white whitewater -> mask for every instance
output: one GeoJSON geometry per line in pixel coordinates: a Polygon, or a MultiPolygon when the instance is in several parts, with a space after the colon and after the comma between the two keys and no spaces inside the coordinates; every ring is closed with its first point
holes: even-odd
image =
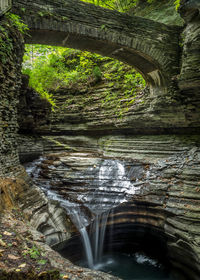
{"type": "MultiPolygon", "coordinates": [[[[137,181],[134,184],[130,179],[127,169],[124,165],[123,161],[110,159],[102,159],[98,166],[88,168],[83,174],[77,172],[77,178],[83,178],[89,176],[94,179],[88,181],[88,190],[84,193],[77,194],[77,200],[73,201],[70,201],[54,190],[51,190],[51,181],[45,180],[40,181],[41,189],[45,190],[48,197],[53,200],[59,201],[60,205],[65,208],[68,214],[81,235],[88,267],[92,269],[97,269],[101,264],[103,253],[104,241],[107,222],[110,211],[120,204],[126,201],[128,196],[134,194],[139,187],[137,181]],[[88,235],[87,228],[91,221],[88,219],[82,210],[82,206],[88,209],[91,213],[93,217],[93,221],[90,228],[90,232],[88,235]]],[[[37,179],[39,175],[40,170],[37,166],[43,161],[42,156],[39,160],[35,161],[35,164],[26,166],[27,172],[32,175],[37,179]]]]}
{"type": "Polygon", "coordinates": [[[87,261],[88,267],[91,269],[95,268],[94,267],[94,261],[93,256],[90,239],[87,231],[86,226],[84,226],[80,218],[80,216],[78,213],[79,209],[77,212],[75,209],[73,209],[70,216],[81,235],[84,248],[85,254],[87,261]]]}
{"type": "Polygon", "coordinates": [[[90,238],[93,250],[94,260],[94,264],[97,265],[102,260],[103,252],[104,240],[107,222],[108,217],[109,215],[109,211],[107,211],[100,214],[97,214],[95,219],[91,227],[90,234],[90,238]]]}
{"type": "Polygon", "coordinates": [[[105,233],[109,211],[104,212],[100,214],[96,214],[96,216],[91,227],[90,234],[88,234],[87,229],[82,223],[78,214],[74,209],[71,213],[71,218],[76,226],[81,235],[82,240],[86,258],[88,266],[91,269],[96,269],[99,265],[102,259],[105,233]]]}
{"type": "Polygon", "coordinates": [[[88,233],[85,227],[84,227],[80,229],[79,230],[79,231],[81,235],[82,238],[85,251],[86,258],[87,258],[88,267],[91,269],[95,268],[94,267],[94,264],[92,251],[91,244],[88,234],[88,233]]]}

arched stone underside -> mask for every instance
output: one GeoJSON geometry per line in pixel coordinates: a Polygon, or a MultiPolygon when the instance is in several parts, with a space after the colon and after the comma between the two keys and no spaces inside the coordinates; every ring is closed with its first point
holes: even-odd
{"type": "Polygon", "coordinates": [[[30,35],[26,38],[26,43],[54,45],[69,47],[98,53],[104,56],[112,57],[127,63],[139,71],[144,77],[146,81],[154,87],[161,87],[163,91],[169,84],[171,78],[179,73],[179,42],[180,27],[169,26],[146,19],[137,17],[133,17],[114,11],[95,6],[90,4],[75,0],[37,0],[33,2],[30,0],[16,0],[14,4],[14,11],[20,15],[28,26],[30,35]]]}

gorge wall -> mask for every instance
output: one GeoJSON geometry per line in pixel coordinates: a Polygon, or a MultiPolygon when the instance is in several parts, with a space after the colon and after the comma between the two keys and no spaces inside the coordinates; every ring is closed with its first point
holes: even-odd
{"type": "MultiPolygon", "coordinates": [[[[23,91],[22,87],[21,74],[22,61],[24,52],[24,38],[15,23],[8,17],[5,16],[1,18],[0,33],[0,77],[1,81],[0,96],[0,211],[7,209],[11,209],[17,206],[25,199],[27,203],[26,208],[27,219],[36,208],[45,205],[46,213],[51,216],[50,223],[55,230],[56,228],[61,240],[66,238],[67,234],[66,229],[68,227],[68,223],[63,221],[66,218],[66,214],[54,203],[48,202],[47,200],[41,192],[36,186],[29,189],[32,185],[31,181],[24,168],[20,163],[19,159],[17,137],[18,139],[18,107],[20,95],[23,91]],[[29,210],[27,195],[31,197],[31,193],[33,196],[34,205],[32,204],[29,210]]],[[[49,108],[45,101],[43,106],[49,108]]],[[[39,99],[40,104],[41,106],[41,100],[39,99]]]]}
{"type": "Polygon", "coordinates": [[[0,176],[15,176],[16,169],[19,168],[19,162],[18,158],[17,149],[16,137],[18,129],[17,118],[17,108],[19,92],[21,85],[21,66],[23,54],[24,46],[23,47],[24,42],[21,33],[7,20],[1,20],[1,28],[0,32],[1,44],[1,67],[0,69],[1,89],[0,116],[0,140],[1,138],[0,152],[1,156],[0,161],[0,176]]]}
{"type": "Polygon", "coordinates": [[[26,183],[27,176],[24,169],[20,164],[17,149],[17,142],[16,142],[18,130],[17,111],[19,92],[21,85],[21,66],[24,49],[24,42],[23,37],[12,21],[2,17],[0,23],[0,79],[1,83],[0,94],[0,211],[8,207],[12,207],[16,198],[17,193],[23,190],[26,183]]]}
{"type": "MultiPolygon", "coordinates": [[[[67,216],[57,202],[49,201],[37,187],[29,188],[30,180],[26,176],[23,168],[19,165],[18,152],[21,162],[31,161],[41,156],[45,157],[39,166],[41,170],[37,184],[47,179],[54,183],[50,187],[57,190],[64,197],[82,204],[82,198],[90,198],[87,194],[92,179],[97,177],[98,169],[105,160],[118,161],[124,166],[124,174],[120,181],[130,181],[130,186],[138,187],[134,193],[127,193],[127,201],[117,208],[108,220],[108,224],[115,226],[119,233],[118,237],[131,228],[131,234],[137,236],[141,241],[145,239],[145,235],[156,233],[157,238],[163,234],[166,244],[168,257],[175,270],[183,273],[182,278],[196,280],[200,278],[200,225],[199,220],[200,210],[199,195],[200,185],[199,181],[200,157],[199,116],[200,94],[199,52],[200,40],[199,4],[194,1],[183,1],[180,12],[186,23],[183,33],[183,51],[180,60],[180,74],[172,78],[172,83],[167,95],[152,97],[148,89],[141,93],[141,98],[119,117],[115,110],[115,103],[109,105],[103,103],[104,94],[108,89],[108,85],[100,83],[86,91],[80,92],[69,89],[62,89],[55,93],[56,102],[58,107],[54,113],[50,112],[48,104],[41,101],[33,90],[27,89],[25,85],[20,89],[20,71],[23,48],[23,42],[21,36],[16,32],[10,32],[9,37],[15,42],[11,55],[7,54],[8,60],[5,65],[1,54],[1,71],[0,76],[2,81],[1,92],[0,118],[1,122],[1,154],[0,173],[2,186],[0,195],[1,205],[5,202],[3,191],[14,185],[10,192],[13,199],[17,198],[19,205],[25,212],[32,225],[44,234],[49,244],[57,243],[69,238],[75,230],[67,216]],[[19,123],[19,132],[17,136],[17,118],[19,123]],[[88,178],[87,169],[93,170],[88,178]],[[17,117],[17,101],[20,101],[17,117]],[[23,180],[16,184],[18,179],[23,180]]],[[[123,195],[127,192],[123,190],[116,195],[123,195]]],[[[1,32],[1,37],[6,40],[5,34],[1,32]]],[[[116,91],[115,87],[111,86],[110,91],[116,91]]],[[[122,108],[126,106],[126,102],[122,102],[122,108]]]]}

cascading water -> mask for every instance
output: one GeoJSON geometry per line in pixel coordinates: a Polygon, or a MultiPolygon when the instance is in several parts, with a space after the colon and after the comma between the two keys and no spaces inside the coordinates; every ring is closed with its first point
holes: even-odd
{"type": "MultiPolygon", "coordinates": [[[[68,214],[81,235],[84,247],[88,267],[94,269],[101,269],[103,266],[111,264],[110,259],[105,261],[105,256],[103,255],[104,241],[108,216],[112,224],[113,215],[110,215],[115,207],[124,202],[126,202],[139,190],[141,185],[140,178],[147,181],[150,175],[148,171],[144,169],[141,165],[126,161],[126,166],[123,161],[119,160],[96,158],[93,156],[89,158],[88,154],[75,154],[65,155],[65,158],[60,157],[56,164],[49,164],[49,160],[42,158],[36,162],[38,168],[33,168],[28,164],[27,170],[37,185],[41,186],[49,198],[60,202],[61,206],[66,209],[68,214]],[[86,231],[90,224],[90,232],[86,231]],[[39,176],[45,172],[45,176],[39,176]],[[45,169],[45,160],[47,163],[45,169]]],[[[113,230],[111,226],[108,230],[113,230]]]]}
{"type": "Polygon", "coordinates": [[[79,231],[83,240],[84,247],[86,255],[88,266],[89,268],[93,269],[94,267],[94,263],[92,251],[91,244],[87,231],[85,227],[84,227],[80,229],[79,230],[79,231]]]}
{"type": "MultiPolygon", "coordinates": [[[[130,180],[126,178],[125,169],[123,165],[119,161],[109,160],[104,160],[99,169],[96,180],[94,180],[95,190],[86,195],[90,198],[85,204],[91,212],[94,218],[90,231],[90,234],[87,233],[86,228],[81,222],[78,213],[73,210],[70,215],[81,235],[84,244],[86,259],[87,257],[88,266],[91,268],[97,268],[102,259],[103,251],[104,239],[107,221],[110,209],[125,201],[126,195],[130,192],[131,186],[132,188],[131,192],[133,192],[133,188],[130,180]],[[111,200],[104,196],[107,193],[117,194],[111,200]]],[[[93,167],[92,170],[95,168],[97,167],[93,167]]]]}
{"type": "MultiPolygon", "coordinates": [[[[90,240],[88,237],[86,241],[91,240],[91,246],[93,250],[93,258],[94,268],[98,268],[99,264],[102,260],[105,231],[110,210],[126,200],[127,194],[134,193],[136,188],[135,188],[126,175],[125,169],[122,163],[116,160],[104,160],[99,169],[97,178],[94,183],[95,183],[96,188],[93,192],[90,199],[86,204],[94,216],[94,220],[91,227],[90,234],[90,240]],[[115,194],[116,195],[109,200],[103,195],[107,193],[115,194]]],[[[87,248],[86,244],[83,246],[87,248]]]]}
{"type": "Polygon", "coordinates": [[[92,225],[90,233],[92,242],[91,240],[93,250],[94,258],[94,264],[96,265],[100,262],[102,261],[103,250],[105,233],[109,211],[107,211],[100,214],[97,214],[95,219],[92,225]]]}

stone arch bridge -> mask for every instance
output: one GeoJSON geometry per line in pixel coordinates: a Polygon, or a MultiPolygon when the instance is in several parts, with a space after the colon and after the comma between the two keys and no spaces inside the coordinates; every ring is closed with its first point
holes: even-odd
{"type": "Polygon", "coordinates": [[[104,56],[112,57],[127,63],[132,66],[141,73],[147,82],[154,88],[162,88],[161,92],[165,91],[169,85],[171,78],[179,73],[179,41],[180,27],[169,26],[146,19],[121,13],[103,8],[76,0],[16,0],[14,3],[14,12],[20,15],[28,26],[30,30],[30,36],[26,38],[26,43],[55,45],[69,47],[98,53],[104,56]]]}

